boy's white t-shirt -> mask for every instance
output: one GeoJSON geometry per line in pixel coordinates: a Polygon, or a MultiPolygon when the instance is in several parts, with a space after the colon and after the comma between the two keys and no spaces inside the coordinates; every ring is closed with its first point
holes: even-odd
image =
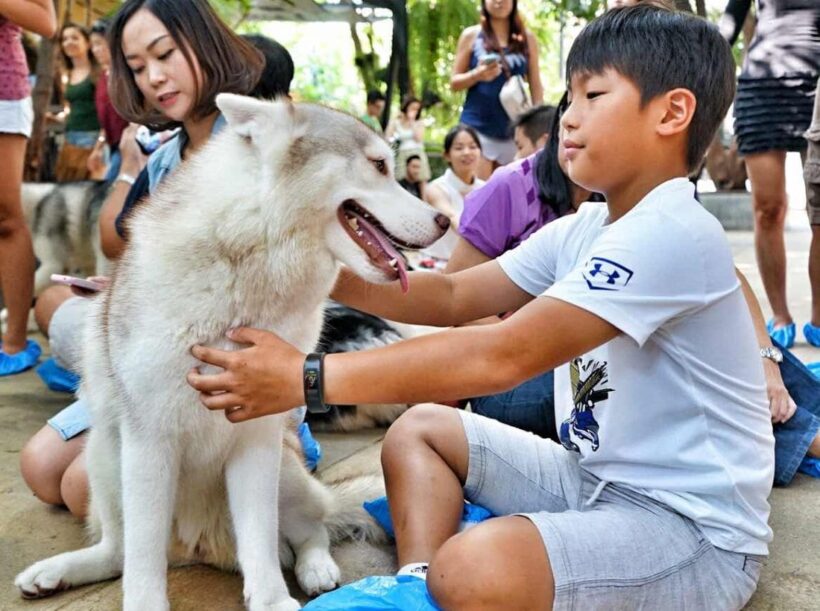
{"type": "MultiPolygon", "coordinates": [[[[767,523],[774,467],[774,441],[762,365],[751,317],[734,270],[730,248],[720,225],[695,199],[693,184],[682,178],[662,183],[622,218],[609,224],[606,204],[584,203],[575,214],[546,225],[518,247],[497,259],[510,280],[529,293],[559,299],[595,314],[621,330],[623,334],[556,370],[555,409],[561,442],[569,451],[578,451],[581,466],[602,480],[624,485],[661,502],[696,522],[709,540],[718,548],[750,554],[765,554],[773,533],[767,523]]],[[[556,333],[561,333],[561,320],[549,321],[556,333]]]]}

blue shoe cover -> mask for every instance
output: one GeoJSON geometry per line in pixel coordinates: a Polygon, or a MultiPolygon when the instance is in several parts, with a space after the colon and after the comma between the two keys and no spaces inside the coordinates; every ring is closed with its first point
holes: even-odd
{"type": "Polygon", "coordinates": [[[58,365],[54,358],[49,358],[36,368],[36,373],[51,391],[73,393],[78,389],[80,381],[80,376],[58,365]]]}
{"type": "Polygon", "coordinates": [[[796,334],[796,328],[794,323],[775,329],[773,320],[770,320],[766,326],[769,336],[774,340],[787,349],[793,348],[796,334]]]}
{"type": "Polygon", "coordinates": [[[371,576],[324,594],[305,605],[302,611],[438,611],[439,608],[428,594],[426,581],[410,575],[400,576],[371,576]]]}
{"type": "Polygon", "coordinates": [[[2,345],[0,345],[0,376],[4,376],[16,374],[24,371],[34,366],[37,362],[41,353],[41,348],[35,341],[28,339],[25,349],[18,353],[11,355],[2,352],[2,345]]]}
{"type": "Polygon", "coordinates": [[[815,458],[806,456],[803,460],[799,466],[798,471],[808,475],[816,478],[820,478],[820,459],[815,458]]]}
{"type": "Polygon", "coordinates": [[[820,361],[815,362],[806,364],[806,368],[820,381],[820,361]]]}
{"type": "Polygon", "coordinates": [[[315,471],[323,455],[322,449],[320,444],[312,435],[308,423],[304,422],[298,428],[299,439],[302,445],[305,462],[308,468],[311,472],[315,471]]]}
{"type": "Polygon", "coordinates": [[[820,327],[812,325],[809,321],[803,326],[803,333],[805,338],[808,343],[816,347],[820,347],[820,327]]]}
{"type": "MultiPolygon", "coordinates": [[[[364,509],[373,517],[391,538],[395,538],[387,497],[381,497],[372,501],[368,501],[363,504],[364,509]]],[[[478,505],[465,502],[462,515],[460,530],[464,530],[478,523],[495,516],[487,509],[478,505]]]]}

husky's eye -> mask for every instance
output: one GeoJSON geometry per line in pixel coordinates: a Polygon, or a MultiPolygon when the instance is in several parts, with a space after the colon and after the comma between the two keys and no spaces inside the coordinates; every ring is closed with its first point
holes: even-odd
{"type": "Polygon", "coordinates": [[[384,159],[376,159],[371,161],[377,170],[377,171],[383,175],[387,175],[387,165],[384,159]]]}

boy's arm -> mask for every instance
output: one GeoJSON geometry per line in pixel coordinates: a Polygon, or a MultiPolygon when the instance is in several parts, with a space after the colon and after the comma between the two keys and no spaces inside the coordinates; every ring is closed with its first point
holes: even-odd
{"type": "MultiPolygon", "coordinates": [[[[464,398],[503,391],[611,340],[621,331],[598,316],[561,300],[544,297],[533,301],[507,320],[495,325],[459,328],[411,339],[378,349],[328,355],[324,363],[324,401],[329,404],[417,403],[440,397],[464,398]]],[[[270,332],[241,328],[229,336],[234,341],[251,344],[250,348],[232,352],[198,346],[193,349],[194,356],[205,362],[222,367],[224,371],[215,375],[189,374],[188,382],[201,393],[201,400],[209,409],[225,410],[229,420],[236,422],[284,411],[303,404],[302,367],[305,355],[270,332]]]]}
{"type": "MultiPolygon", "coordinates": [[[[767,358],[763,358],[763,365],[771,413],[773,422],[778,423],[785,422],[791,418],[796,410],[796,404],[790,396],[783,382],[778,364],[767,358]]],[[[746,278],[736,267],[735,271],[742,287],[743,293],[753,321],[756,337],[761,348],[773,346],[767,330],[761,308],[746,278]]]]}
{"type": "Polygon", "coordinates": [[[433,326],[454,326],[492,315],[516,310],[534,298],[511,281],[496,261],[489,261],[481,265],[453,274],[444,275],[431,272],[413,272],[409,273],[410,285],[408,293],[403,295],[398,281],[385,284],[373,284],[362,279],[343,266],[331,295],[334,300],[359,310],[394,321],[433,326]]]}

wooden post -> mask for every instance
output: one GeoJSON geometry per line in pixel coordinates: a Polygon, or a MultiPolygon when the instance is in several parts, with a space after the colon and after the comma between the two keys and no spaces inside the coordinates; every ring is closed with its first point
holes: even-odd
{"type": "Polygon", "coordinates": [[[54,86],[55,65],[56,55],[59,51],[59,44],[55,44],[59,37],[59,31],[53,39],[42,38],[39,46],[36,70],[36,83],[32,93],[32,99],[34,114],[31,137],[28,143],[26,154],[24,176],[26,181],[36,181],[42,178],[41,174],[44,154],[43,146],[46,134],[46,127],[45,114],[49,107],[54,86]]]}

